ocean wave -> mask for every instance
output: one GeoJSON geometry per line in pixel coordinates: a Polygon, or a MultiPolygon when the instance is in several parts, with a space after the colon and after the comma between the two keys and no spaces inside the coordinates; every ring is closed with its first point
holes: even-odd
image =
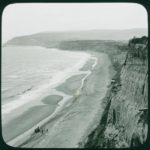
{"type": "MultiPolygon", "coordinates": [[[[50,93],[50,90],[54,88],[60,84],[64,82],[65,82],[65,80],[74,75],[80,73],[79,68],[80,70],[83,66],[91,56],[90,54],[83,52],[74,52],[66,51],[64,52],[68,55],[67,57],[71,56],[71,54],[76,55],[78,56],[72,56],[78,58],[78,61],[76,61],[73,66],[66,69],[59,71],[58,71],[55,73],[53,75],[50,79],[47,79],[47,83],[46,83],[42,85],[37,86],[33,88],[34,87],[29,87],[29,88],[23,91],[19,94],[17,95],[15,100],[9,101],[9,102],[2,105],[2,114],[8,114],[12,112],[14,110],[20,107],[25,104],[33,101],[34,100],[41,99],[46,95],[50,93]]],[[[17,78],[17,76],[10,76],[13,78],[17,78]]],[[[57,52],[59,51],[61,50],[57,50],[57,52]]],[[[62,50],[61,53],[63,53],[62,50]]]]}

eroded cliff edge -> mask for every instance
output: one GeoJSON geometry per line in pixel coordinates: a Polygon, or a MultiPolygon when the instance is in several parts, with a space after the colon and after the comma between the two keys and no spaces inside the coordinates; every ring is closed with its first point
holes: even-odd
{"type": "Polygon", "coordinates": [[[117,72],[113,79],[112,79],[110,92],[108,96],[104,99],[106,102],[105,110],[100,120],[99,126],[97,126],[95,130],[81,143],[80,142],[80,147],[84,147],[88,148],[92,147],[107,148],[114,148],[131,147],[138,146],[146,142],[148,129],[148,60],[147,56],[148,44],[148,40],[146,36],[141,38],[134,38],[130,40],[127,47],[126,47],[124,52],[121,52],[111,56],[114,67],[117,72]]]}

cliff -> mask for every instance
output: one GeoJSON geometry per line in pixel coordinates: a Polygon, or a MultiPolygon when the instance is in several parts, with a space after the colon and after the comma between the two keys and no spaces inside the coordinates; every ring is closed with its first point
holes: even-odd
{"type": "Polygon", "coordinates": [[[112,60],[112,61],[117,72],[111,83],[111,91],[109,95],[105,100],[107,103],[105,110],[99,124],[92,133],[88,136],[88,138],[79,146],[88,148],[92,147],[107,148],[116,148],[131,147],[138,146],[146,142],[148,129],[148,68],[147,47],[148,39],[142,37],[137,40],[137,38],[131,39],[128,45],[126,54],[124,55],[124,53],[116,54],[112,60]],[[124,56],[123,59],[119,59],[124,56]]]}

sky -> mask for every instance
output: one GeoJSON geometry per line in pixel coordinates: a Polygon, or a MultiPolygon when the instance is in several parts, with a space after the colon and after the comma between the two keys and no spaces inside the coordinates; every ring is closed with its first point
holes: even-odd
{"type": "Polygon", "coordinates": [[[44,3],[25,3],[19,4],[11,4],[5,7],[2,16],[2,43],[3,43],[10,39],[14,37],[23,35],[27,35],[40,32],[51,31],[85,30],[98,29],[122,29],[143,28],[147,28],[148,24],[148,18],[146,9],[142,5],[134,3],[69,3],[44,3]]]}

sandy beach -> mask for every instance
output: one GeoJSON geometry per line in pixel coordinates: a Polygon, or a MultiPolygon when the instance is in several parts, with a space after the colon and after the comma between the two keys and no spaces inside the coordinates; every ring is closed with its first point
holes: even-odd
{"type": "Polygon", "coordinates": [[[108,56],[103,53],[90,52],[96,59],[92,59],[87,62],[81,70],[81,74],[77,74],[69,78],[63,83],[56,88],[57,92],[63,93],[69,96],[69,100],[63,101],[63,104],[61,104],[63,99],[62,95],[50,95],[44,98],[42,101],[44,105],[39,105],[31,108],[26,111],[18,117],[12,120],[3,127],[3,138],[8,145],[15,147],[28,147],[67,148],[71,148],[78,147],[81,141],[85,139],[88,134],[96,127],[99,121],[104,110],[103,105],[103,98],[105,97],[111,77],[110,73],[109,75],[111,63],[108,56]],[[34,134],[34,129],[39,126],[43,132],[34,134]],[[15,127],[17,123],[17,130],[13,130],[15,127]],[[4,135],[7,135],[6,138],[4,135]],[[60,108],[57,106],[61,106],[60,108]]]}
{"type": "Polygon", "coordinates": [[[101,3],[91,2],[58,2],[46,3],[42,2],[30,3],[12,3],[1,4],[2,9],[1,61],[1,138],[0,150],[9,148],[38,149],[75,149],[134,148],[138,148],[145,149],[149,143],[148,134],[148,121],[149,107],[148,109],[149,73],[148,63],[149,61],[148,52],[149,48],[148,11],[148,2],[143,0],[138,3],[130,2],[105,2],[101,3]]]}

